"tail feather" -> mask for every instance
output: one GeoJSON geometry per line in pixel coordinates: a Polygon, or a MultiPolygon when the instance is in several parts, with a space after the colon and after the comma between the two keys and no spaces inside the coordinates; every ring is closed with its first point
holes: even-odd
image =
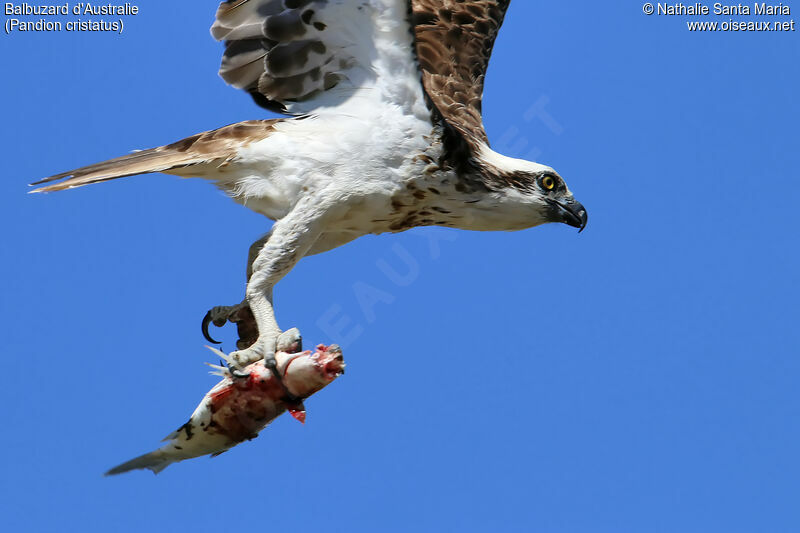
{"type": "Polygon", "coordinates": [[[38,188],[30,192],[50,192],[68,189],[134,175],[158,172],[162,172],[191,164],[192,160],[187,158],[187,154],[173,154],[165,151],[169,147],[159,147],[98,163],[55,175],[33,183],[34,186],[57,181],[61,182],[38,188]]]}
{"type": "Polygon", "coordinates": [[[220,165],[234,158],[239,148],[252,142],[264,139],[273,131],[274,126],[280,119],[248,121],[201,133],[171,144],[138,152],[51,176],[31,184],[34,186],[53,183],[33,190],[33,193],[58,191],[125,177],[141,174],[172,171],[194,165],[216,163],[220,165]]]}

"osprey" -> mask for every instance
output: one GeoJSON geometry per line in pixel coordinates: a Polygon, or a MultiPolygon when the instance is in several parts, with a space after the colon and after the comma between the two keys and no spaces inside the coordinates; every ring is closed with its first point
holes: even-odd
{"type": "Polygon", "coordinates": [[[260,107],[286,114],[287,118],[248,121],[201,133],[174,143],[58,174],[37,182],[36,192],[58,191],[133,175],[157,172],[209,180],[241,204],[275,221],[269,233],[250,246],[246,300],[237,306],[213,308],[203,321],[205,335],[209,322],[243,321],[242,310],[252,310],[251,339],[229,355],[240,367],[262,359],[274,370],[276,347],[297,341],[296,330],[282,339],[272,305],[273,286],[303,257],[331,250],[364,235],[403,231],[418,226],[434,225],[481,231],[514,231],[554,221],[583,229],[587,221],[587,211],[577,202],[558,173],[548,166],[504,156],[491,149],[482,123],[481,106],[484,78],[492,48],[510,0],[228,0],[220,4],[210,33],[226,45],[219,74],[228,84],[248,92],[260,107]]]}

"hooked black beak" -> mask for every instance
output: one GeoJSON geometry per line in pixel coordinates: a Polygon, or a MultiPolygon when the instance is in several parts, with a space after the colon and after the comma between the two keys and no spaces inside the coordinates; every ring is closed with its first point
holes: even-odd
{"type": "Polygon", "coordinates": [[[545,198],[553,209],[554,221],[565,223],[573,227],[579,228],[579,234],[587,225],[588,215],[583,205],[571,198],[569,200],[559,201],[553,199],[545,198]]]}

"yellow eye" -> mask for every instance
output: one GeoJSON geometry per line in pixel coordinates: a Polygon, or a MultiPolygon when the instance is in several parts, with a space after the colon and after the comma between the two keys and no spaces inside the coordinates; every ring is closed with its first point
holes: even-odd
{"type": "Polygon", "coordinates": [[[549,191],[554,189],[556,185],[556,182],[554,177],[548,175],[542,178],[541,183],[543,188],[549,191]]]}

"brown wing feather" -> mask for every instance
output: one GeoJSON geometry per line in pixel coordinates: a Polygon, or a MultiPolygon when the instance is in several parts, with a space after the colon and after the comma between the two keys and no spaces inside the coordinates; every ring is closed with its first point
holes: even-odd
{"type": "Polygon", "coordinates": [[[477,143],[488,143],[481,116],[481,103],[485,76],[494,43],[511,0],[411,0],[417,54],[425,90],[432,104],[449,126],[456,130],[472,148],[477,143]]]}
{"type": "Polygon", "coordinates": [[[134,153],[48,177],[32,184],[37,185],[58,182],[36,189],[30,192],[52,192],[139,174],[176,171],[191,165],[196,165],[227,161],[236,155],[238,148],[247,144],[267,137],[273,130],[274,125],[281,119],[248,121],[201,133],[171,144],[134,153]]]}

